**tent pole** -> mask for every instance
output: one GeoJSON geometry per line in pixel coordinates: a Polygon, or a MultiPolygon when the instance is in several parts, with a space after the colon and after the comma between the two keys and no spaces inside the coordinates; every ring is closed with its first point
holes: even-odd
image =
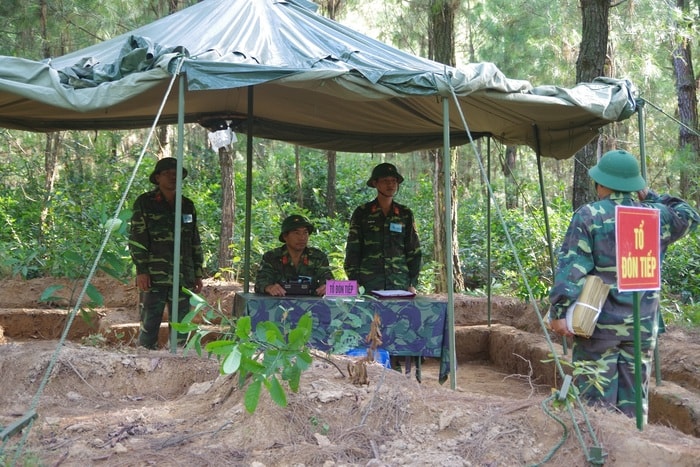
{"type": "Polygon", "coordinates": [[[536,154],[540,188],[544,221],[545,221],[546,237],[551,271],[554,272],[555,267],[551,234],[551,228],[548,214],[546,197],[543,174],[542,161],[542,157],[540,153],[536,154]]]}
{"type": "MultiPolygon", "coordinates": [[[[543,174],[541,150],[540,145],[539,130],[536,124],[532,126],[534,134],[537,148],[536,153],[538,173],[544,221],[545,225],[548,254],[550,261],[550,266],[553,280],[555,270],[555,266],[551,233],[551,229],[549,220],[543,174]]],[[[562,343],[563,355],[567,355],[568,351],[567,346],[568,348],[566,337],[562,337],[562,343]]]]}
{"type": "MultiPolygon", "coordinates": [[[[171,322],[179,322],[179,309],[180,269],[180,255],[181,241],[182,219],[182,188],[184,132],[184,78],[180,74],[179,79],[178,108],[178,131],[177,154],[177,166],[176,189],[175,212],[174,248],[173,263],[173,282],[169,313],[171,314],[171,322]]],[[[170,330],[170,349],[171,353],[176,353],[177,349],[177,331],[171,327],[170,330]]]]}
{"type": "Polygon", "coordinates": [[[449,100],[443,97],[443,147],[445,190],[445,216],[446,254],[447,291],[448,299],[447,308],[449,332],[450,339],[449,343],[450,361],[450,383],[452,389],[456,389],[456,354],[455,335],[454,312],[454,294],[453,271],[454,263],[453,259],[452,238],[452,217],[451,176],[451,161],[449,127],[449,100]]]}
{"type": "MultiPolygon", "coordinates": [[[[487,297],[487,324],[490,328],[491,323],[492,303],[492,293],[491,286],[492,280],[491,257],[491,243],[492,239],[491,222],[492,218],[491,207],[491,198],[488,194],[488,189],[487,192],[487,210],[486,214],[487,238],[487,261],[486,270],[487,281],[486,285],[487,297]]],[[[487,185],[490,185],[491,171],[491,135],[487,139],[487,158],[486,181],[487,185]]]]}
{"type": "Polygon", "coordinates": [[[247,146],[246,169],[246,196],[245,219],[245,236],[244,247],[245,251],[244,260],[244,292],[248,294],[250,286],[250,263],[251,225],[252,185],[252,167],[253,161],[252,157],[253,147],[253,118],[254,86],[248,86],[248,93],[247,132],[247,146]]]}
{"type": "Polygon", "coordinates": [[[637,105],[638,127],[639,135],[640,143],[639,141],[640,153],[640,168],[642,177],[646,180],[647,174],[646,165],[645,126],[644,118],[645,116],[645,112],[644,108],[645,102],[643,99],[639,99],[636,101],[637,105]]]}
{"type": "MultiPolygon", "coordinates": [[[[645,123],[644,119],[645,115],[645,111],[644,107],[645,101],[642,99],[637,99],[637,107],[640,155],[640,168],[642,177],[647,181],[646,158],[646,148],[645,144],[646,140],[645,131],[645,123]]],[[[658,329],[656,335],[653,356],[656,384],[658,385],[662,385],[662,378],[660,364],[660,357],[658,341],[658,329]]],[[[665,332],[665,326],[660,308],[658,311],[658,328],[663,332],[665,332]]]]}

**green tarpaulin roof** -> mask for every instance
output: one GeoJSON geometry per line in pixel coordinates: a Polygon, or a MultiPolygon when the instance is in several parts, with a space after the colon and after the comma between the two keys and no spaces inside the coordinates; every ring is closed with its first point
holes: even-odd
{"type": "MultiPolygon", "coordinates": [[[[182,78],[186,80],[185,121],[208,125],[217,120],[231,120],[234,127],[247,128],[248,88],[253,86],[253,136],[281,140],[310,147],[356,152],[401,152],[443,146],[443,97],[450,99],[450,139],[453,146],[470,141],[452,98],[455,94],[473,138],[489,135],[506,144],[528,145],[546,157],[567,158],[592,139],[603,125],[628,118],[635,110],[634,90],[629,82],[609,79],[578,85],[569,89],[553,86],[533,86],[527,81],[506,78],[492,63],[474,63],[457,69],[408,54],[316,14],[303,0],[206,0],[121,36],[72,53],[42,62],[0,55],[0,127],[37,131],[76,129],[120,129],[152,126],[180,57],[182,78]]],[[[178,115],[177,92],[167,97],[160,123],[176,123],[178,115]]]]}

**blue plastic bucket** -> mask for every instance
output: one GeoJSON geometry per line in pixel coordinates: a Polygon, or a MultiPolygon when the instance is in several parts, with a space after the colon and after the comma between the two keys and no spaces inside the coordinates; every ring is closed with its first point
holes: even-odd
{"type": "MultiPolygon", "coordinates": [[[[387,368],[391,368],[390,363],[390,358],[389,353],[385,350],[380,348],[374,351],[374,357],[375,361],[381,364],[387,368]]],[[[347,352],[346,355],[353,357],[367,357],[367,348],[355,348],[347,352]]]]}

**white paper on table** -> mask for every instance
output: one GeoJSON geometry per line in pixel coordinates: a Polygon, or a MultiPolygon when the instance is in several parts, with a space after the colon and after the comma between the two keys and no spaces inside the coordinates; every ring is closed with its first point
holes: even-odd
{"type": "Polygon", "coordinates": [[[381,298],[410,298],[415,296],[415,293],[410,292],[405,290],[371,290],[371,294],[381,298]]]}

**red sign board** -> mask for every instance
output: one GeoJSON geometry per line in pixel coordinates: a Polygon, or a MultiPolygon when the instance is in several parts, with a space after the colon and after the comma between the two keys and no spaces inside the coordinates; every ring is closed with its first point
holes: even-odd
{"type": "Polygon", "coordinates": [[[618,290],[623,291],[659,290],[661,285],[660,234],[660,214],[658,209],[617,205],[615,213],[616,247],[618,290]]]}

